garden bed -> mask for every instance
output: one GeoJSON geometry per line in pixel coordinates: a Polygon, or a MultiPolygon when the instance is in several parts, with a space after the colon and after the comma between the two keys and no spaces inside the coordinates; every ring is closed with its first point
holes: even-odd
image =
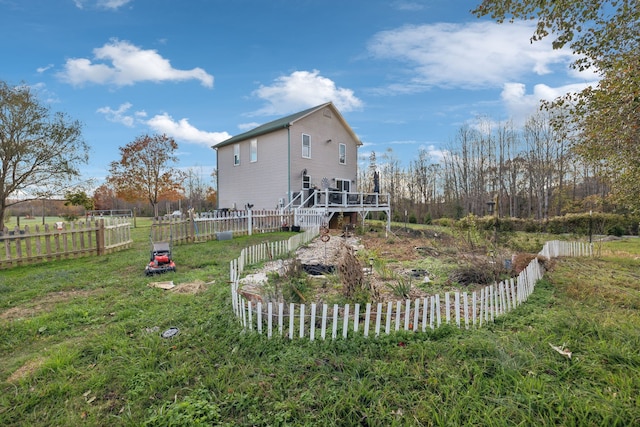
{"type": "Polygon", "coordinates": [[[335,303],[395,301],[420,298],[449,291],[472,292],[496,280],[508,278],[514,272],[506,269],[501,256],[493,258],[487,248],[476,245],[462,245],[449,235],[428,229],[421,230],[397,228],[387,235],[383,230],[371,229],[357,235],[346,235],[335,230],[330,233],[330,239],[324,243],[319,237],[299,248],[292,259],[271,261],[263,264],[241,280],[240,292],[262,302],[270,302],[331,304],[335,303]],[[345,251],[352,252],[357,262],[344,267],[345,251]],[[356,283],[348,286],[349,281],[356,283]]]}

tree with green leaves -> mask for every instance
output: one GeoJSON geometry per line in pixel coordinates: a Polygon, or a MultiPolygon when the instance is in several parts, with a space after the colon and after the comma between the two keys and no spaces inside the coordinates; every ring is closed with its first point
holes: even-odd
{"type": "Polygon", "coordinates": [[[84,191],[69,191],[65,193],[65,199],[64,206],[82,206],[86,210],[90,210],[94,209],[94,202],[93,198],[89,197],[84,191]]]}
{"type": "Polygon", "coordinates": [[[67,186],[72,180],[80,175],[79,166],[87,162],[89,149],[82,137],[81,124],[60,112],[52,113],[49,108],[40,101],[32,89],[25,85],[11,86],[0,80],[0,229],[4,228],[5,211],[11,206],[25,201],[39,198],[37,194],[43,194],[43,187],[47,188],[46,192],[59,191],[67,186]]]}
{"type": "Polygon", "coordinates": [[[155,216],[158,216],[158,202],[162,199],[173,200],[181,197],[183,174],[178,170],[173,168],[172,164],[178,161],[175,152],[178,146],[174,139],[165,135],[156,135],[151,136],[147,135],[139,137],[124,147],[120,147],[121,159],[110,163],[110,171],[107,181],[115,190],[118,197],[130,202],[146,200],[151,204],[155,216]]]}
{"type": "Polygon", "coordinates": [[[534,20],[538,23],[531,39],[532,43],[548,36],[554,37],[552,46],[557,49],[567,46],[576,54],[576,61],[571,65],[578,70],[594,69],[600,74],[601,79],[596,87],[590,87],[577,94],[570,94],[545,105],[550,109],[563,112],[556,116],[555,125],[560,132],[573,138],[575,151],[591,162],[605,164],[617,200],[636,211],[640,210],[640,200],[637,196],[640,189],[640,152],[637,148],[640,136],[640,2],[636,0],[485,0],[472,12],[479,16],[489,16],[499,22],[520,20],[534,20]]]}

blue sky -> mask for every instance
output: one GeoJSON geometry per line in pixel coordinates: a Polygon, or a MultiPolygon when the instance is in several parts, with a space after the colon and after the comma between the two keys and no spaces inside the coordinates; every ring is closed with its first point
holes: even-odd
{"type": "Polygon", "coordinates": [[[548,40],[530,44],[534,23],[497,24],[469,13],[481,0],[269,0],[0,0],[0,79],[11,85],[29,84],[54,111],[62,111],[83,123],[83,135],[91,147],[90,164],[83,168],[84,178],[94,178],[98,184],[104,180],[110,162],[119,159],[118,149],[144,134],[165,133],[179,142],[179,168],[192,168],[206,179],[215,166],[215,152],[210,147],[220,141],[271,120],[332,100],[364,144],[359,155],[367,159],[372,150],[380,157],[389,147],[404,166],[409,164],[421,148],[428,150],[436,163],[442,151],[450,147],[459,127],[481,115],[500,122],[511,118],[517,126],[536,109],[539,99],[550,99],[596,81],[594,75],[576,72],[567,65],[574,59],[569,51],[553,51],[548,40]]]}

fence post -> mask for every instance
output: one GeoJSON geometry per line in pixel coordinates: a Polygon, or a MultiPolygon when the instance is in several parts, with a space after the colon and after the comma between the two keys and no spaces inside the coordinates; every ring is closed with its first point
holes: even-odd
{"type": "Polygon", "coordinates": [[[252,227],[253,229],[252,220],[252,211],[250,207],[248,210],[247,208],[247,221],[248,235],[251,236],[252,234],[252,227]]]}
{"type": "Polygon", "coordinates": [[[192,211],[191,212],[190,210],[188,227],[189,231],[189,236],[187,240],[192,243],[196,241],[195,222],[195,218],[192,211]]]}
{"type": "Polygon", "coordinates": [[[104,219],[100,219],[96,222],[98,226],[96,232],[96,237],[97,255],[100,256],[105,254],[105,232],[104,219]]]}

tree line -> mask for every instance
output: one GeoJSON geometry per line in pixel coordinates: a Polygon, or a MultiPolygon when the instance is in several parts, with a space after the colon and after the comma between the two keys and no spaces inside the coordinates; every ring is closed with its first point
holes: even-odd
{"type": "Polygon", "coordinates": [[[379,156],[374,152],[370,153],[368,167],[360,169],[359,178],[363,191],[371,191],[374,172],[379,172],[381,191],[390,194],[394,219],[399,220],[411,217],[413,222],[424,222],[441,217],[460,218],[470,214],[481,216],[494,213],[500,217],[529,218],[541,220],[570,213],[595,211],[623,213],[627,210],[612,201],[609,184],[602,171],[602,165],[585,161],[562,134],[553,127],[549,113],[540,111],[529,118],[521,128],[516,128],[511,120],[497,123],[486,117],[478,117],[475,122],[462,125],[442,154],[441,160],[435,163],[428,150],[421,148],[408,165],[403,166],[391,148],[379,156]]]}

